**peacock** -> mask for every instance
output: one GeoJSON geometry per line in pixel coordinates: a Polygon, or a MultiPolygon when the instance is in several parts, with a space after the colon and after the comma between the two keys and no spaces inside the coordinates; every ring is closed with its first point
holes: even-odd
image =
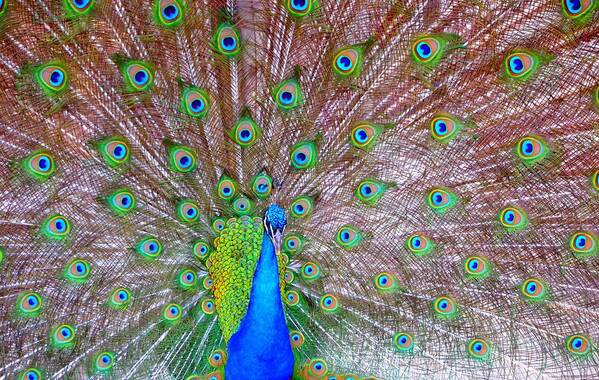
{"type": "Polygon", "coordinates": [[[329,380],[420,379],[593,379],[599,374],[599,0],[0,0],[0,379],[329,380]]]}

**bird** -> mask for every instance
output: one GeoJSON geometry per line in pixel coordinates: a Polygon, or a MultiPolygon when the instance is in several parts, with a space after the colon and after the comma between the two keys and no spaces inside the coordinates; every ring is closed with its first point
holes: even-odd
{"type": "Polygon", "coordinates": [[[595,0],[34,0],[0,0],[0,379],[330,380],[415,379],[588,379],[597,378],[599,330],[599,2],[595,0]]]}

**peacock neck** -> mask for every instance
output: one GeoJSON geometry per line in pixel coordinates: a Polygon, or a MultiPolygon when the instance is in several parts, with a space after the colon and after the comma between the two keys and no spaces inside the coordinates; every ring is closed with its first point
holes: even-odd
{"type": "Polygon", "coordinates": [[[269,236],[264,232],[260,256],[254,274],[248,310],[237,331],[230,339],[228,345],[228,359],[225,371],[227,380],[246,379],[260,379],[287,380],[292,376],[293,368],[293,357],[280,292],[280,281],[278,264],[274,246],[269,236]]]}

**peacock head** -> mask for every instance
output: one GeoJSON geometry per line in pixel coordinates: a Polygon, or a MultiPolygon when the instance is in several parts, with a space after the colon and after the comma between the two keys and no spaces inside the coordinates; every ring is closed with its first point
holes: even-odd
{"type": "Polygon", "coordinates": [[[282,243],[284,230],[286,225],[286,217],[284,209],[279,206],[275,204],[271,204],[265,212],[263,220],[265,230],[268,235],[271,239],[274,246],[277,254],[279,254],[281,250],[282,243]]]}

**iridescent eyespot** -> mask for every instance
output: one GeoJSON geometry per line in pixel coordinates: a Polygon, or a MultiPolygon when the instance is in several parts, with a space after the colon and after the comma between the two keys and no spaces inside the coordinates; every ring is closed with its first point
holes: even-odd
{"type": "Polygon", "coordinates": [[[209,315],[211,315],[216,311],[214,301],[212,298],[206,298],[202,300],[201,305],[201,309],[202,313],[209,315]]]}
{"type": "Polygon", "coordinates": [[[57,63],[50,63],[39,66],[35,71],[35,78],[43,92],[50,96],[59,94],[63,92],[68,88],[69,78],[66,68],[62,65],[57,63]]]}
{"type": "Polygon", "coordinates": [[[42,181],[48,179],[56,170],[56,165],[53,157],[50,153],[43,151],[34,152],[23,160],[22,166],[25,172],[35,179],[42,181]]]}
{"type": "Polygon", "coordinates": [[[459,131],[463,128],[463,123],[457,118],[451,115],[447,114],[436,114],[432,119],[430,123],[430,130],[432,138],[441,143],[448,143],[454,139],[459,131]]]}
{"type": "Polygon", "coordinates": [[[197,165],[197,161],[196,152],[191,148],[186,146],[175,144],[167,143],[168,165],[169,169],[176,172],[183,173],[188,173],[196,169],[197,165]]]}
{"type": "Polygon", "coordinates": [[[357,199],[366,204],[371,205],[375,205],[389,187],[390,185],[386,183],[379,181],[375,179],[367,179],[360,182],[357,187],[355,191],[355,195],[357,199]]]}
{"type": "Polygon", "coordinates": [[[209,244],[202,240],[199,240],[194,243],[193,248],[193,253],[195,257],[202,261],[204,261],[207,259],[211,252],[211,248],[210,248],[209,244]]]}
{"type": "Polygon", "coordinates": [[[591,184],[595,191],[598,192],[599,192],[599,170],[595,170],[595,171],[591,176],[591,184]]]}
{"type": "Polygon", "coordinates": [[[297,17],[303,17],[311,13],[314,9],[318,7],[318,0],[286,0],[286,7],[290,15],[297,17]]]}
{"type": "Polygon", "coordinates": [[[525,81],[531,77],[538,69],[541,63],[541,56],[534,52],[527,50],[517,50],[507,55],[504,61],[504,72],[507,78],[518,81],[525,81]]]}
{"type": "Polygon", "coordinates": [[[147,63],[139,61],[130,61],[122,66],[122,74],[125,80],[126,86],[126,91],[131,92],[144,91],[149,89],[153,85],[154,75],[152,70],[147,63]]]}
{"type": "Polygon", "coordinates": [[[188,87],[183,90],[182,97],[182,109],[184,113],[192,117],[197,118],[202,118],[207,114],[210,107],[210,99],[208,93],[203,89],[195,87],[188,87]]]}
{"type": "Polygon", "coordinates": [[[214,372],[209,373],[203,377],[202,378],[202,379],[209,380],[222,380],[224,379],[222,373],[218,371],[214,371],[214,372]]]}
{"type": "Polygon", "coordinates": [[[126,215],[135,209],[136,205],[136,199],[132,192],[128,189],[120,189],[113,192],[106,197],[106,200],[109,207],[117,216],[122,216],[126,215]]]}
{"type": "Polygon", "coordinates": [[[313,208],[313,198],[306,196],[299,196],[293,200],[290,206],[290,215],[295,218],[304,218],[308,217],[311,213],[313,208]]]}
{"type": "Polygon", "coordinates": [[[319,378],[325,375],[326,374],[328,369],[327,364],[323,359],[319,358],[315,358],[310,361],[308,367],[308,373],[312,376],[319,378]]]}
{"type": "Polygon", "coordinates": [[[80,259],[72,259],[66,267],[64,271],[64,275],[65,279],[71,282],[76,283],[83,283],[87,281],[91,272],[91,265],[86,260],[80,259]]]}
{"type": "Polygon", "coordinates": [[[109,371],[114,365],[115,358],[115,354],[111,352],[106,351],[98,353],[94,356],[94,372],[99,373],[104,373],[109,371]]]}
{"type": "Polygon", "coordinates": [[[132,298],[131,292],[128,288],[121,287],[114,289],[111,293],[109,297],[108,304],[111,308],[119,310],[126,309],[130,303],[132,298]]]}
{"type": "Polygon", "coordinates": [[[73,17],[88,14],[95,5],[95,0],[64,0],[65,7],[66,13],[67,11],[67,16],[73,17]]]}
{"type": "Polygon", "coordinates": [[[169,303],[163,307],[162,314],[162,320],[168,323],[175,323],[181,319],[182,315],[182,310],[181,306],[175,303],[169,303]]]}
{"type": "Polygon", "coordinates": [[[318,154],[316,145],[314,141],[303,141],[293,146],[290,155],[292,164],[294,168],[299,170],[310,169],[316,166],[318,159],[318,154]]]}
{"type": "Polygon", "coordinates": [[[542,301],[548,297],[548,288],[542,280],[534,278],[529,278],[522,283],[520,289],[521,293],[527,300],[534,301],[542,301]]]}
{"type": "Polygon", "coordinates": [[[263,171],[257,175],[253,178],[251,187],[254,194],[260,199],[265,199],[271,195],[273,186],[272,178],[263,171]]]}
{"type": "Polygon", "coordinates": [[[177,215],[179,220],[185,223],[192,223],[198,220],[200,215],[199,211],[199,207],[196,202],[188,199],[182,199],[177,204],[177,215]]]}
{"type": "Polygon", "coordinates": [[[491,274],[491,269],[490,264],[487,259],[480,256],[470,256],[464,260],[463,269],[464,267],[464,272],[467,278],[478,279],[482,279],[487,277],[491,274]]]}
{"type": "Polygon", "coordinates": [[[219,217],[212,219],[211,227],[212,229],[217,235],[221,233],[224,229],[226,224],[224,218],[220,217],[219,217]]]}
{"type": "Polygon", "coordinates": [[[566,338],[565,345],[569,352],[575,356],[580,358],[588,356],[592,351],[592,346],[591,342],[589,338],[581,334],[575,334],[566,338]]]}
{"type": "Polygon", "coordinates": [[[186,268],[178,272],[177,279],[177,284],[179,288],[183,290],[187,290],[195,288],[197,284],[198,280],[197,274],[192,269],[186,268]]]}
{"type": "Polygon", "coordinates": [[[213,44],[216,51],[228,57],[232,57],[238,54],[241,50],[241,46],[239,34],[236,28],[231,25],[227,23],[222,23],[218,28],[213,38],[213,44]]]}
{"type": "Polygon", "coordinates": [[[456,302],[452,299],[446,296],[440,296],[433,301],[433,310],[438,318],[444,319],[448,319],[455,318],[458,313],[458,306],[456,302]]]}
{"type": "Polygon", "coordinates": [[[221,349],[216,349],[209,355],[208,359],[211,366],[215,367],[219,367],[225,364],[226,362],[227,357],[225,351],[221,349]]]}
{"type": "Polygon", "coordinates": [[[276,103],[279,109],[285,110],[289,110],[297,107],[302,103],[302,94],[299,82],[293,78],[285,81],[276,86],[273,90],[273,96],[276,103]]]}
{"type": "Polygon", "coordinates": [[[43,222],[41,228],[41,232],[46,238],[56,240],[63,240],[67,238],[71,230],[71,226],[69,221],[63,216],[58,214],[49,217],[43,222]]]}
{"type": "Polygon", "coordinates": [[[585,22],[592,17],[593,11],[599,7],[599,6],[596,0],[562,0],[562,10],[565,16],[572,20],[585,22]]]}
{"type": "Polygon", "coordinates": [[[450,190],[446,188],[436,187],[429,190],[426,199],[428,205],[435,213],[440,214],[444,214],[456,205],[458,200],[457,196],[450,190]]]}
{"type": "Polygon", "coordinates": [[[474,338],[469,341],[467,345],[467,349],[469,356],[475,359],[480,360],[487,360],[490,355],[490,349],[489,345],[485,340],[478,338],[474,338]]]}
{"type": "MultiPolygon", "coordinates": [[[[28,368],[22,372],[21,373],[18,378],[20,380],[43,380],[43,376],[41,370],[40,370],[36,368],[28,368]]],[[[0,0],[0,4],[1,6],[1,2],[0,0]]],[[[1,11],[0,14],[1,16],[1,11]]]]}
{"type": "Polygon", "coordinates": [[[350,143],[356,148],[368,151],[372,149],[376,143],[378,138],[384,130],[386,128],[390,128],[391,126],[378,125],[366,122],[360,122],[354,125],[350,134],[350,143]]]}
{"type": "Polygon", "coordinates": [[[382,272],[375,276],[374,281],[375,286],[377,290],[383,293],[394,292],[399,289],[399,281],[397,277],[393,274],[388,272],[382,272]]]}
{"type": "Polygon", "coordinates": [[[350,76],[357,76],[360,74],[362,63],[363,47],[355,46],[351,47],[346,47],[339,50],[335,53],[333,61],[333,66],[334,72],[338,75],[343,77],[350,76]]]}
{"type": "Polygon", "coordinates": [[[155,238],[150,236],[145,238],[141,240],[137,243],[135,248],[137,253],[143,257],[147,259],[153,260],[160,256],[163,250],[163,247],[160,241],[155,238]]]}
{"type": "Polygon", "coordinates": [[[43,303],[42,297],[38,293],[31,291],[26,291],[18,295],[16,305],[17,315],[24,317],[37,317],[40,313],[42,309],[43,303]]]}
{"type": "Polygon", "coordinates": [[[321,275],[321,269],[318,263],[314,261],[308,261],[303,264],[300,270],[300,275],[305,281],[310,282],[317,280],[321,275]]]}
{"type": "Polygon", "coordinates": [[[236,197],[232,204],[234,212],[238,215],[246,215],[250,214],[253,210],[254,205],[253,204],[253,203],[248,197],[244,195],[239,195],[241,196],[236,197]]]}
{"type": "Polygon", "coordinates": [[[237,185],[235,181],[227,175],[223,174],[220,178],[217,187],[217,193],[218,197],[224,200],[232,200],[237,192],[237,185]]]}
{"type": "Polygon", "coordinates": [[[335,313],[339,311],[341,306],[336,296],[332,295],[334,294],[327,293],[322,296],[320,300],[320,307],[324,312],[331,313],[335,313]]]}
{"type": "Polygon", "coordinates": [[[262,131],[260,127],[248,116],[243,116],[233,127],[230,132],[229,135],[232,140],[243,148],[252,146],[261,135],[262,131]]]}
{"type": "Polygon", "coordinates": [[[428,254],[434,249],[434,245],[430,238],[422,233],[415,233],[411,235],[406,239],[405,247],[412,253],[416,256],[423,256],[428,254]]]}
{"type": "Polygon", "coordinates": [[[295,253],[301,251],[303,244],[304,244],[303,239],[300,235],[293,233],[286,235],[283,241],[283,247],[285,251],[291,253],[295,253]]]}
{"type": "Polygon", "coordinates": [[[579,231],[571,235],[569,241],[569,245],[570,249],[577,258],[585,258],[597,255],[599,243],[598,245],[599,240],[595,234],[591,232],[579,231]]]}
{"type": "Polygon", "coordinates": [[[285,297],[285,301],[288,306],[295,306],[299,304],[300,300],[299,293],[294,290],[290,290],[286,292],[285,297]]]}
{"type": "Polygon", "coordinates": [[[131,150],[127,141],[121,137],[115,136],[98,141],[98,150],[107,165],[112,168],[116,168],[129,162],[131,150]]]}
{"type": "Polygon", "coordinates": [[[291,332],[290,330],[290,341],[293,348],[297,348],[301,347],[304,342],[304,336],[301,332],[296,330],[292,330],[291,332]]]}
{"type": "Polygon", "coordinates": [[[393,338],[393,342],[395,347],[398,351],[403,353],[412,351],[414,347],[414,340],[413,335],[407,332],[397,332],[393,338]]]}
{"type": "Polygon", "coordinates": [[[213,285],[213,281],[211,277],[208,275],[206,276],[205,276],[202,282],[204,289],[211,289],[213,285]]]}
{"type": "Polygon", "coordinates": [[[351,249],[356,247],[362,242],[363,238],[361,231],[354,227],[350,225],[343,225],[338,231],[335,238],[336,242],[344,249],[351,249]]]}
{"type": "Polygon", "coordinates": [[[5,14],[7,7],[8,9],[7,2],[9,0],[0,0],[0,17],[1,17],[5,14]]]}
{"type": "Polygon", "coordinates": [[[527,136],[520,139],[518,143],[516,148],[516,152],[519,158],[527,165],[531,165],[539,162],[546,158],[549,153],[549,148],[545,142],[545,141],[538,137],[531,136],[527,136]]]}
{"type": "Polygon", "coordinates": [[[522,230],[526,228],[528,224],[528,218],[526,213],[521,209],[512,206],[508,206],[500,211],[498,218],[501,224],[506,230],[511,231],[518,231],[522,230]]]}
{"type": "Polygon", "coordinates": [[[424,63],[430,62],[435,59],[438,55],[444,43],[440,40],[434,37],[430,36],[422,36],[414,41],[412,44],[412,51],[413,57],[417,62],[424,63]]]}
{"type": "Polygon", "coordinates": [[[74,346],[75,342],[75,329],[70,325],[66,324],[62,324],[55,327],[51,330],[50,339],[51,343],[55,348],[60,349],[70,348],[74,346]]]}
{"type": "Polygon", "coordinates": [[[154,12],[154,16],[159,25],[167,28],[170,27],[174,27],[179,25],[183,22],[185,9],[183,3],[179,0],[155,0],[154,12]]]}

